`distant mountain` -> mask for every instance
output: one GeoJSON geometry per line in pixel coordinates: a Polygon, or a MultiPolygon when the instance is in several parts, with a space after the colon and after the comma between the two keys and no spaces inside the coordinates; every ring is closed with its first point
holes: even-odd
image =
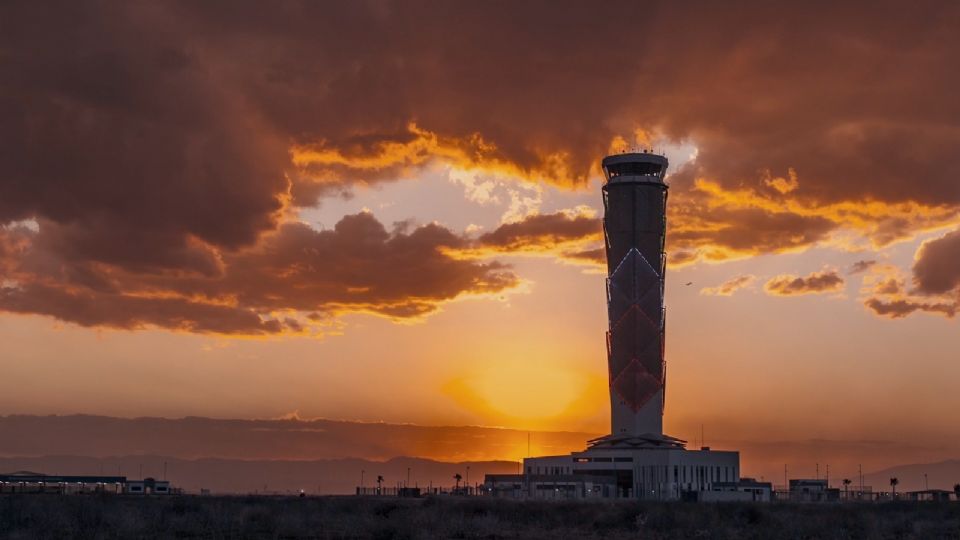
{"type": "Polygon", "coordinates": [[[890,491],[889,479],[896,477],[899,482],[897,488],[898,492],[911,491],[924,489],[927,481],[931,489],[942,489],[953,490],[954,485],[960,483],[960,458],[933,463],[902,465],[892,467],[865,475],[864,484],[872,487],[874,491],[890,491]],[[923,474],[927,475],[926,481],[923,474]]]}
{"type": "Polygon", "coordinates": [[[406,480],[409,467],[410,486],[452,486],[455,482],[452,476],[459,474],[472,485],[482,483],[485,473],[512,473],[517,471],[517,464],[510,462],[476,462],[448,463],[416,458],[396,458],[381,462],[360,459],[310,460],[245,460],[209,458],[189,460],[153,455],[98,458],[74,456],[0,457],[0,473],[28,470],[53,475],[119,475],[135,478],[146,477],[163,478],[166,463],[166,478],[176,486],[195,493],[204,488],[214,493],[246,494],[251,493],[298,493],[301,489],[310,494],[351,494],[361,482],[361,470],[365,487],[375,487],[378,474],[384,477],[383,487],[391,487],[406,480]]]}
{"type": "MultiPolygon", "coordinates": [[[[63,454],[98,457],[142,454],[161,455],[184,459],[212,458],[270,460],[306,460],[352,458],[384,460],[400,456],[415,456],[444,461],[488,460],[492,458],[518,460],[527,455],[528,431],[471,426],[439,427],[325,420],[231,420],[191,417],[176,419],[154,418],[122,418],[82,415],[54,416],[12,415],[0,417],[0,456],[37,456],[63,454]]],[[[531,432],[529,449],[533,455],[565,453],[584,447],[586,441],[597,434],[569,432],[531,432]]]]}

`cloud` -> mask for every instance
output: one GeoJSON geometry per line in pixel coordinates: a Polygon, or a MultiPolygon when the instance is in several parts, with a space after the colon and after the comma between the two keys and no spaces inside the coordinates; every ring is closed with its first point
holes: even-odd
{"type": "Polygon", "coordinates": [[[557,212],[550,214],[535,214],[518,221],[501,225],[494,230],[479,237],[478,244],[484,248],[495,251],[512,253],[523,252],[547,252],[587,242],[600,240],[602,236],[602,225],[600,220],[588,214],[569,212],[557,212]]]}
{"type": "Polygon", "coordinates": [[[700,294],[718,296],[731,296],[738,290],[747,287],[755,281],[756,276],[752,275],[740,275],[732,278],[715,287],[710,287],[701,289],[700,294]]]}
{"type": "Polygon", "coordinates": [[[919,302],[903,299],[885,301],[878,298],[870,298],[865,301],[866,306],[878,315],[896,319],[905,317],[917,311],[941,314],[949,318],[954,317],[958,309],[957,303],[933,302],[919,302]]]}
{"type": "Polygon", "coordinates": [[[791,296],[809,294],[818,294],[842,290],[845,283],[843,277],[835,270],[826,270],[819,272],[815,272],[806,276],[784,275],[776,276],[765,283],[764,289],[768,294],[776,296],[791,296]]]}
{"type": "Polygon", "coordinates": [[[948,233],[936,239],[924,242],[918,250],[913,268],[913,280],[919,292],[927,294],[942,294],[960,288],[960,229],[948,233]]]}
{"type": "MultiPolygon", "coordinates": [[[[758,1],[736,10],[712,2],[646,5],[630,2],[557,6],[548,2],[522,2],[506,10],[490,3],[364,2],[266,5],[252,2],[171,3],[4,3],[0,10],[0,148],[0,224],[33,219],[42,226],[27,254],[4,246],[4,272],[25,282],[5,289],[4,302],[19,309],[56,311],[53,295],[119,295],[115,310],[128,309],[130,290],[161,294],[174,306],[206,301],[179,292],[187,284],[202,296],[208,283],[218,295],[239,268],[291,231],[287,227],[300,209],[365,186],[416,176],[429,167],[457,168],[580,190],[598,175],[597,160],[617,141],[685,143],[697,148],[694,160],[671,176],[669,260],[675,265],[804,250],[821,243],[851,249],[878,247],[959,223],[960,121],[953,89],[960,85],[960,37],[955,30],[957,4],[930,2],[905,11],[896,2],[872,6],[870,11],[831,4],[828,18],[820,6],[801,2],[785,8],[758,1]],[[609,32],[610,21],[635,19],[657,30],[640,34],[609,32]]],[[[570,259],[596,259],[596,246],[561,236],[525,241],[519,233],[510,245],[493,236],[487,250],[570,253],[570,259]]],[[[376,297],[348,305],[398,317],[429,311],[438,297],[376,297]]],[[[508,219],[522,224],[538,209],[539,199],[517,190],[508,219]]],[[[948,274],[919,265],[917,287],[933,292],[954,283],[948,274]]],[[[200,316],[179,321],[168,309],[150,324],[206,329],[200,316]]],[[[253,312],[293,301],[281,279],[284,303],[253,293],[253,312]]],[[[121,324],[114,315],[89,313],[79,319],[121,324]]],[[[344,294],[319,296],[324,307],[342,302],[344,294]]],[[[463,283],[485,279],[468,267],[463,283]]],[[[404,234],[378,247],[406,244],[404,234]]],[[[485,186],[477,185],[471,195],[483,201],[485,186]]]]}
{"type": "Polygon", "coordinates": [[[848,272],[851,275],[863,273],[870,269],[872,267],[877,264],[877,260],[860,260],[853,263],[853,264],[848,272]]]}
{"type": "Polygon", "coordinates": [[[960,230],[955,230],[921,244],[916,253],[912,273],[913,288],[906,288],[907,279],[900,269],[888,265],[871,268],[873,274],[864,278],[865,306],[879,316],[894,318],[902,318],[917,312],[924,312],[953,318],[960,309],[960,230]]]}
{"type": "MultiPolygon", "coordinates": [[[[0,290],[0,311],[43,314],[80,325],[131,329],[153,327],[201,333],[248,334],[300,333],[326,318],[346,312],[364,312],[399,320],[417,319],[438,309],[443,303],[463,296],[501,292],[518,284],[518,278],[501,263],[454,259],[443,251],[464,247],[466,239],[434,223],[406,230],[402,226],[389,233],[369,212],[344,217],[332,230],[318,231],[299,223],[286,223],[264,238],[257,246],[233,252],[218,253],[218,272],[157,271],[146,273],[143,269],[61,256],[62,250],[47,240],[44,226],[36,234],[23,229],[4,232],[0,246],[21,245],[21,252],[8,275],[12,280],[0,290]]],[[[10,251],[4,246],[0,256],[10,251]]]]}

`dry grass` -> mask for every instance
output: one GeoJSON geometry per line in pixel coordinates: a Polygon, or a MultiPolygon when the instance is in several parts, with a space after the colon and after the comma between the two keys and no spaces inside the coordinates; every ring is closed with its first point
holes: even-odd
{"type": "Polygon", "coordinates": [[[262,497],[184,497],[150,498],[36,495],[0,497],[0,538],[223,538],[411,539],[428,538],[541,538],[654,539],[665,538],[740,539],[758,538],[832,539],[941,538],[960,539],[960,504],[913,503],[846,505],[675,504],[572,502],[523,502],[475,498],[433,498],[409,500],[338,497],[306,498],[262,497]]]}

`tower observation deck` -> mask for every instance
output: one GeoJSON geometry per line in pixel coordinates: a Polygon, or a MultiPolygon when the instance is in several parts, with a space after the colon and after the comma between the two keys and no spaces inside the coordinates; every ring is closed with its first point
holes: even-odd
{"type": "Polygon", "coordinates": [[[664,334],[665,330],[664,287],[667,184],[663,180],[668,164],[666,157],[651,153],[626,153],[608,156],[601,161],[606,180],[603,190],[605,247],[607,259],[606,293],[608,310],[607,352],[611,406],[611,435],[597,440],[593,444],[672,445],[682,442],[663,435],[662,422],[665,394],[664,334]]]}

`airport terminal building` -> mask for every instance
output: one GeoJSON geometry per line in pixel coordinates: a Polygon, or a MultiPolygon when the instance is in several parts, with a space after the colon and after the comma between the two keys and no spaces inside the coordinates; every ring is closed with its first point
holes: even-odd
{"type": "Polygon", "coordinates": [[[666,390],[664,282],[666,266],[665,252],[667,185],[664,178],[668,164],[665,156],[645,152],[610,155],[601,161],[606,180],[603,189],[604,218],[603,223],[607,264],[606,296],[609,322],[606,341],[611,407],[611,434],[588,442],[587,449],[567,455],[525,458],[521,475],[488,475],[484,486],[491,495],[530,498],[630,498],[648,500],[706,499],[700,494],[726,488],[732,498],[750,496],[750,492],[728,489],[740,483],[739,452],[718,451],[705,447],[695,450],[687,449],[685,441],[665,435],[662,423],[666,390]]]}

